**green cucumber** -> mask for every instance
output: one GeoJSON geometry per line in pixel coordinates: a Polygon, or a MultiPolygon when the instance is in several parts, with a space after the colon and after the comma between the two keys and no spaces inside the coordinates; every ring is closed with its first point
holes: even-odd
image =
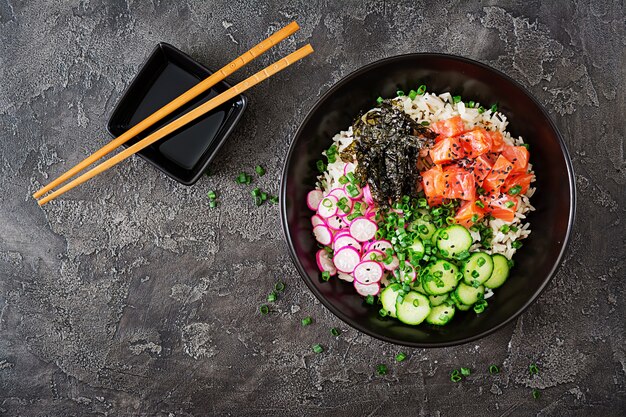
{"type": "Polygon", "coordinates": [[[437,229],[436,226],[432,223],[422,218],[420,218],[410,223],[408,227],[408,231],[415,233],[417,233],[422,240],[430,240],[437,229]]]}
{"type": "Polygon", "coordinates": [[[460,225],[452,225],[440,230],[436,234],[436,241],[439,254],[447,258],[452,259],[457,258],[461,253],[469,250],[473,242],[473,240],[468,230],[464,227],[460,225]]]}
{"type": "Polygon", "coordinates": [[[493,270],[488,280],[484,283],[485,287],[494,289],[500,287],[508,279],[509,273],[510,268],[508,259],[504,256],[500,254],[495,254],[497,255],[492,255],[493,265],[493,270]]]}
{"type": "Polygon", "coordinates": [[[486,282],[490,277],[494,268],[494,263],[491,256],[489,254],[482,252],[477,252],[472,254],[463,266],[463,279],[466,284],[472,286],[477,287],[486,282]]]}
{"type": "Polygon", "coordinates": [[[416,238],[413,242],[411,246],[409,247],[414,253],[415,258],[419,260],[421,260],[424,255],[425,251],[425,248],[423,243],[421,239],[420,238],[416,238]]]}
{"type": "Polygon", "coordinates": [[[445,260],[438,260],[429,266],[427,271],[422,275],[422,285],[425,291],[430,295],[440,295],[452,291],[458,282],[458,268],[453,264],[445,260]]]}
{"type": "Polygon", "coordinates": [[[456,299],[460,302],[464,304],[469,306],[475,303],[484,296],[484,286],[473,287],[468,285],[461,281],[454,292],[456,299]]]}
{"type": "Polygon", "coordinates": [[[453,318],[455,311],[455,307],[444,304],[432,308],[430,314],[426,317],[426,322],[430,324],[442,326],[446,324],[453,318]]]}
{"type": "Polygon", "coordinates": [[[428,298],[420,293],[413,291],[408,292],[401,301],[397,301],[396,306],[396,314],[398,319],[405,324],[413,325],[417,325],[423,322],[430,313],[431,310],[428,298]]]}
{"type": "Polygon", "coordinates": [[[399,283],[394,283],[385,288],[380,294],[380,300],[382,304],[383,309],[387,310],[388,314],[392,317],[396,317],[396,305],[397,297],[400,293],[402,287],[399,283]]]}
{"type": "Polygon", "coordinates": [[[430,295],[429,298],[430,303],[432,307],[435,307],[440,305],[444,303],[449,298],[449,294],[447,292],[446,294],[436,295],[430,295]]]}

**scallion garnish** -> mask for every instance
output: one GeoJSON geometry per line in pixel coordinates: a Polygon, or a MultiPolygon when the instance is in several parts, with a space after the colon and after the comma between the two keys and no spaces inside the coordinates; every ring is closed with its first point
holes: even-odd
{"type": "Polygon", "coordinates": [[[245,172],[241,172],[236,178],[236,182],[239,184],[245,184],[249,185],[251,183],[252,179],[252,177],[246,173],[245,172]]]}
{"type": "Polygon", "coordinates": [[[370,305],[373,305],[375,300],[374,297],[375,296],[369,295],[365,297],[365,302],[370,305]]]}
{"type": "Polygon", "coordinates": [[[212,200],[216,198],[217,197],[215,192],[211,190],[207,193],[207,197],[212,200]]]}
{"type": "Polygon", "coordinates": [[[312,317],[308,316],[301,320],[301,323],[303,327],[312,324],[312,317]]]}
{"type": "Polygon", "coordinates": [[[534,399],[539,399],[541,396],[541,392],[537,389],[533,389],[532,391],[532,395],[534,399]]]}
{"type": "Polygon", "coordinates": [[[426,85],[420,85],[417,90],[417,94],[419,95],[423,95],[426,91],[427,88],[426,85]]]}
{"type": "Polygon", "coordinates": [[[465,367],[461,367],[460,370],[461,375],[465,376],[466,377],[470,375],[471,373],[471,372],[470,368],[465,367]]]}
{"type": "Polygon", "coordinates": [[[261,176],[265,175],[266,171],[265,170],[261,165],[257,165],[256,167],[255,165],[255,171],[257,174],[257,175],[261,176]]]}
{"type": "Polygon", "coordinates": [[[331,276],[329,271],[323,271],[321,275],[323,281],[329,281],[331,276]]]}
{"type": "Polygon", "coordinates": [[[493,375],[494,374],[498,374],[500,371],[499,367],[496,365],[490,365],[489,368],[489,373],[493,375]]]}
{"type": "Polygon", "coordinates": [[[512,241],[511,245],[514,249],[518,249],[522,247],[523,245],[523,243],[521,241],[517,240],[513,242],[512,241]]]}
{"type": "Polygon", "coordinates": [[[414,100],[418,94],[417,95],[417,91],[411,89],[409,92],[408,97],[412,100],[414,100]]]}
{"type": "Polygon", "coordinates": [[[269,312],[269,307],[265,304],[264,304],[260,306],[260,311],[262,315],[267,315],[269,312]]]}
{"type": "Polygon", "coordinates": [[[539,369],[537,365],[533,363],[529,365],[529,372],[531,375],[535,375],[539,373],[539,369]]]}
{"type": "Polygon", "coordinates": [[[277,298],[277,294],[273,291],[271,292],[270,292],[267,298],[267,301],[271,303],[271,302],[275,302],[277,298]]]}
{"type": "Polygon", "coordinates": [[[511,195],[516,195],[520,193],[522,189],[522,186],[520,185],[515,185],[508,190],[508,194],[511,195]]]}
{"type": "Polygon", "coordinates": [[[217,207],[218,203],[216,202],[218,201],[212,200],[209,201],[209,206],[210,208],[214,208],[217,207]]]}
{"type": "Polygon", "coordinates": [[[462,376],[460,375],[459,370],[456,369],[451,372],[451,376],[450,377],[451,381],[456,383],[461,381],[462,380],[462,376]]]}
{"type": "Polygon", "coordinates": [[[490,111],[493,113],[497,112],[498,110],[498,104],[496,103],[494,104],[490,107],[490,111]]]}
{"type": "Polygon", "coordinates": [[[397,96],[403,96],[405,95],[404,91],[400,90],[399,89],[396,93],[397,96]]]}
{"type": "Polygon", "coordinates": [[[376,368],[376,370],[377,374],[382,376],[387,374],[388,370],[387,366],[384,364],[378,364],[376,368]]]}
{"type": "Polygon", "coordinates": [[[323,352],[324,350],[323,346],[319,344],[316,344],[312,346],[313,353],[314,352],[318,354],[323,352]]]}
{"type": "Polygon", "coordinates": [[[279,281],[275,284],[275,286],[274,287],[276,291],[281,292],[283,292],[285,290],[286,286],[283,282],[279,281]]]}
{"type": "Polygon", "coordinates": [[[334,327],[330,329],[330,333],[334,336],[338,336],[342,333],[341,332],[338,328],[334,327]]]}
{"type": "Polygon", "coordinates": [[[511,208],[515,206],[515,202],[511,201],[507,201],[505,204],[506,209],[507,208],[511,208]]]}
{"type": "Polygon", "coordinates": [[[478,113],[481,114],[485,112],[485,108],[483,106],[479,106],[478,109],[478,113]]]}
{"type": "Polygon", "coordinates": [[[405,360],[407,356],[406,355],[405,353],[401,352],[397,354],[395,358],[397,362],[401,362],[405,360]]]}
{"type": "Polygon", "coordinates": [[[316,162],[316,166],[319,172],[322,173],[326,170],[326,165],[323,160],[319,160],[316,162]]]}
{"type": "Polygon", "coordinates": [[[376,100],[377,103],[380,104],[382,103],[384,99],[383,98],[379,96],[376,100]]]}
{"type": "Polygon", "coordinates": [[[473,108],[474,108],[476,103],[473,101],[469,101],[468,103],[468,107],[473,108]]]}

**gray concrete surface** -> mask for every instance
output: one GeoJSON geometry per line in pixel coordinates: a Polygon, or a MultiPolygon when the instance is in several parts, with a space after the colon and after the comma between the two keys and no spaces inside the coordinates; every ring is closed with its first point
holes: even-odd
{"type": "Polygon", "coordinates": [[[0,414],[10,416],[70,415],[249,416],[388,415],[617,416],[626,414],[625,302],[625,217],[626,203],[625,120],[626,29],[624,1],[436,1],[289,1],[272,3],[247,1],[106,1],[0,0],[0,414]],[[404,350],[358,333],[337,320],[316,301],[299,278],[282,243],[277,206],[254,207],[247,188],[234,184],[234,175],[261,162],[269,171],[257,184],[274,193],[291,134],[318,96],[344,75],[378,58],[415,51],[446,52],[468,56],[503,70],[529,88],[547,108],[565,136],[573,158],[580,200],[574,236],[564,265],[543,296],[515,323],[477,343],[439,350],[404,350]],[[299,33],[231,79],[237,80],[310,40],[317,50],[312,57],[249,92],[250,109],[213,166],[214,175],[189,188],[178,185],[136,157],[41,209],[29,197],[33,191],[106,142],[106,117],[145,57],[159,41],[171,42],[214,69],[293,18],[303,27],[299,33]],[[278,278],[289,286],[266,318],[257,313],[258,306],[278,278]],[[464,365],[475,370],[471,377],[458,385],[448,381],[451,369],[464,365]],[[220,209],[209,210],[206,192],[213,188],[219,193],[220,209]],[[500,364],[504,372],[494,377],[484,372],[491,363],[500,364]],[[389,375],[377,376],[373,370],[380,361],[389,365],[389,375]],[[318,342],[327,347],[324,354],[313,355],[309,345],[318,342]],[[530,362],[539,363],[540,374],[530,378],[527,369],[530,362]],[[307,314],[314,317],[314,325],[301,329],[300,319],[307,314]],[[392,358],[401,349],[409,360],[396,365],[392,358]],[[344,333],[335,340],[328,331],[337,325],[344,333]],[[533,388],[541,389],[541,399],[530,396],[533,388]]]}

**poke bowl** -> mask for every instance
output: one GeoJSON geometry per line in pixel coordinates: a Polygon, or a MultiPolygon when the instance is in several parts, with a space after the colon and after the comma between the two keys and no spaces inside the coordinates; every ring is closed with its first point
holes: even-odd
{"type": "Polygon", "coordinates": [[[536,300],[557,270],[567,246],[575,214],[575,185],[570,158],[560,133],[542,106],[519,84],[506,75],[479,62],[451,55],[418,53],[387,58],[368,65],[343,78],[318,100],[297,130],[286,159],[281,182],[281,220],[291,256],[305,283],[326,308],[352,327],[387,342],[416,347],[441,347],[465,343],[485,336],[511,322],[536,300]]]}

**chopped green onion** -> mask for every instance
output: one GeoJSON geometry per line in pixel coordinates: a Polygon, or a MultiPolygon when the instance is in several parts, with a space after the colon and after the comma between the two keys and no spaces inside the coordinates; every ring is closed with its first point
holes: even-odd
{"type": "Polygon", "coordinates": [[[515,206],[515,202],[511,201],[507,201],[505,204],[505,205],[507,208],[511,208],[515,206]]]}
{"type": "Polygon", "coordinates": [[[314,352],[318,354],[323,352],[324,350],[323,346],[319,344],[316,344],[312,346],[313,353],[314,352]]]}
{"type": "Polygon", "coordinates": [[[323,271],[321,275],[323,281],[329,281],[331,276],[329,271],[323,271]]]}
{"type": "Polygon", "coordinates": [[[217,197],[215,192],[211,190],[207,193],[207,197],[210,199],[215,199],[217,197]]]}
{"type": "Polygon", "coordinates": [[[266,171],[265,170],[261,165],[257,165],[256,167],[255,165],[255,172],[260,176],[261,176],[265,175],[266,171]]]}
{"type": "Polygon", "coordinates": [[[539,399],[541,396],[541,392],[537,389],[533,389],[532,391],[532,395],[534,399],[539,399]]]}
{"type": "Polygon", "coordinates": [[[386,375],[388,371],[387,366],[383,364],[379,364],[378,366],[377,364],[376,370],[377,374],[383,376],[381,375],[386,375]]]}
{"type": "Polygon", "coordinates": [[[386,317],[388,315],[388,311],[383,308],[382,307],[379,311],[379,315],[382,317],[386,317]]]}
{"type": "Polygon", "coordinates": [[[252,180],[252,177],[244,172],[241,172],[236,178],[236,182],[239,184],[250,184],[252,180]]]}
{"type": "Polygon", "coordinates": [[[522,247],[523,245],[523,243],[521,241],[517,240],[513,242],[512,241],[511,245],[513,248],[518,249],[522,247]]]}
{"type": "Polygon", "coordinates": [[[519,230],[518,227],[514,226],[510,226],[510,230],[514,232],[514,233],[518,231],[519,230]]]}
{"type": "Polygon", "coordinates": [[[459,370],[455,370],[457,369],[453,370],[450,377],[451,381],[456,383],[460,381],[461,381],[462,377],[459,372],[459,370]]]}
{"type": "Polygon", "coordinates": [[[471,221],[472,223],[476,223],[477,222],[479,218],[478,214],[474,214],[473,216],[472,214],[471,221]]]}
{"type": "Polygon", "coordinates": [[[469,101],[468,103],[468,107],[473,108],[474,108],[476,103],[473,101],[469,101]]]}
{"type": "Polygon", "coordinates": [[[478,111],[479,114],[481,114],[485,112],[485,108],[483,106],[479,106],[478,111]]]}
{"type": "Polygon", "coordinates": [[[480,267],[482,267],[486,262],[484,257],[481,257],[477,259],[477,265],[480,267]]]}
{"type": "Polygon", "coordinates": [[[500,371],[499,367],[496,365],[490,365],[489,369],[489,373],[493,375],[494,374],[498,374],[500,371]]]}
{"type": "Polygon", "coordinates": [[[525,143],[520,146],[524,146],[528,151],[530,147],[530,145],[526,143],[525,143]]]}
{"type": "Polygon", "coordinates": [[[383,102],[383,98],[379,96],[376,100],[377,103],[380,104],[383,102]]]}
{"type": "Polygon", "coordinates": [[[471,372],[470,368],[462,367],[460,369],[461,374],[466,377],[470,375],[471,373],[471,372]]]}
{"type": "Polygon", "coordinates": [[[430,124],[430,122],[425,120],[419,123],[423,126],[429,126],[430,124]]]}
{"type": "Polygon", "coordinates": [[[338,180],[340,184],[344,185],[348,183],[349,181],[347,177],[345,176],[341,176],[338,180]]]}
{"type": "Polygon", "coordinates": [[[375,300],[374,297],[375,296],[369,295],[365,297],[365,302],[370,305],[373,305],[375,300]]]}
{"type": "Polygon", "coordinates": [[[426,85],[420,85],[417,90],[417,94],[419,95],[423,95],[426,91],[426,85]]]}
{"type": "Polygon", "coordinates": [[[500,232],[505,233],[505,234],[509,232],[510,228],[509,225],[506,224],[504,225],[500,228],[500,232]]]}
{"type": "Polygon", "coordinates": [[[264,304],[260,306],[260,311],[262,315],[267,315],[269,312],[269,307],[265,304],[264,304]]]}
{"type": "Polygon", "coordinates": [[[269,200],[272,204],[278,204],[279,200],[279,197],[277,196],[271,196],[270,195],[269,200]]]}
{"type": "Polygon", "coordinates": [[[338,328],[334,327],[330,329],[331,334],[334,336],[338,336],[342,333],[341,332],[338,328]]]}
{"type": "Polygon", "coordinates": [[[399,90],[396,92],[397,96],[403,96],[405,95],[404,91],[400,90],[399,90]]]}
{"type": "Polygon", "coordinates": [[[456,104],[460,102],[461,102],[462,98],[460,95],[456,95],[458,96],[453,96],[452,99],[453,99],[453,103],[456,104]]]}
{"type": "Polygon", "coordinates": [[[283,292],[285,290],[286,286],[283,282],[279,281],[275,284],[275,290],[279,292],[283,292]]]}
{"type": "Polygon", "coordinates": [[[408,97],[412,100],[414,100],[418,94],[417,95],[417,91],[411,89],[409,92],[408,97]]]}
{"type": "Polygon", "coordinates": [[[511,195],[516,195],[520,193],[522,189],[522,186],[520,185],[515,185],[508,190],[508,194],[511,195]]]}
{"type": "Polygon", "coordinates": [[[308,316],[304,318],[301,321],[302,326],[307,326],[311,324],[312,324],[312,317],[308,316]]]}
{"type": "Polygon", "coordinates": [[[529,373],[532,375],[538,374],[539,373],[539,369],[537,365],[533,363],[529,365],[529,373]]]}
{"type": "Polygon", "coordinates": [[[498,104],[496,103],[494,104],[490,107],[490,111],[493,113],[497,112],[498,110],[498,104]]]}
{"type": "Polygon", "coordinates": [[[217,207],[218,203],[216,202],[218,201],[212,200],[209,201],[209,206],[210,208],[214,208],[217,207]]]}
{"type": "Polygon", "coordinates": [[[401,362],[405,360],[407,356],[406,355],[405,353],[401,352],[397,354],[395,358],[397,362],[401,362]]]}
{"type": "Polygon", "coordinates": [[[270,292],[267,298],[267,301],[271,303],[276,301],[277,297],[276,293],[273,291],[271,292],[270,292]]]}
{"type": "MultiPolygon", "coordinates": [[[[480,300],[473,306],[473,310],[474,310],[476,314],[480,314],[484,311],[488,304],[486,300],[482,299],[484,300],[480,300]]],[[[479,285],[475,286],[478,287],[479,285]]]]}
{"type": "Polygon", "coordinates": [[[326,169],[326,165],[322,160],[318,160],[316,163],[317,168],[320,173],[323,173],[326,169]]]}
{"type": "Polygon", "coordinates": [[[476,190],[479,195],[484,195],[486,194],[486,190],[484,188],[480,187],[479,186],[476,190]]]}

